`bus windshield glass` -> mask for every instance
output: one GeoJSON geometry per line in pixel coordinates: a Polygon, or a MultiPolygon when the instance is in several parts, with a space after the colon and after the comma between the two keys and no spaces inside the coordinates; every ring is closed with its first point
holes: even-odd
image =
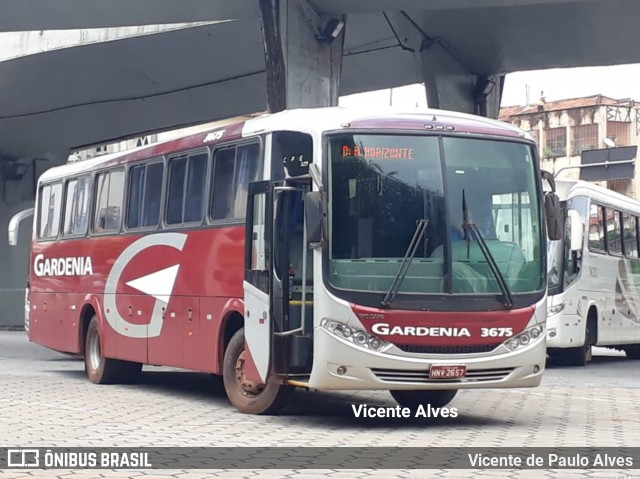
{"type": "Polygon", "coordinates": [[[534,159],[531,147],[525,143],[460,137],[374,134],[337,134],[330,137],[329,160],[329,211],[330,215],[329,282],[337,289],[365,292],[388,292],[395,281],[419,222],[426,219],[426,227],[397,288],[397,294],[501,294],[500,285],[477,241],[463,227],[464,218],[463,197],[469,222],[475,223],[511,294],[539,292],[544,285],[542,234],[534,159]]]}

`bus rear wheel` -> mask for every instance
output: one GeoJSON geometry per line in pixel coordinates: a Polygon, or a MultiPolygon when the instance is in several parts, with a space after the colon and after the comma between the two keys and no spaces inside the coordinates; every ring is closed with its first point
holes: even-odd
{"type": "Polygon", "coordinates": [[[625,347],[624,350],[625,353],[627,358],[633,360],[640,360],[640,345],[630,345],[632,346],[625,347]]]}
{"type": "Polygon", "coordinates": [[[271,414],[276,412],[284,405],[284,401],[289,389],[282,385],[275,383],[262,384],[251,381],[245,376],[245,353],[244,330],[242,327],[233,335],[226,348],[223,361],[223,381],[226,393],[232,405],[242,413],[251,414],[271,414]]]}
{"type": "Polygon", "coordinates": [[[141,363],[113,359],[104,357],[101,348],[101,339],[98,318],[94,315],[89,324],[86,337],[85,348],[85,370],[90,381],[95,384],[109,384],[135,381],[140,374],[142,367],[141,363]]]}
{"type": "Polygon", "coordinates": [[[450,403],[456,395],[458,391],[456,390],[391,390],[390,393],[396,402],[401,406],[415,409],[421,405],[424,407],[430,406],[434,408],[438,408],[443,407],[450,403]]]}

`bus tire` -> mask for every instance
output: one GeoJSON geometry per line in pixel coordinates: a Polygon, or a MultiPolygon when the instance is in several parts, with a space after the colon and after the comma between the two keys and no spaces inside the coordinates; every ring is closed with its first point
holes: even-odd
{"type": "Polygon", "coordinates": [[[562,362],[564,365],[581,367],[585,366],[587,362],[591,360],[592,352],[592,346],[597,343],[597,313],[596,309],[592,307],[589,311],[585,328],[585,341],[583,345],[578,347],[569,348],[562,350],[562,362]]]}
{"type": "Polygon", "coordinates": [[[244,328],[240,328],[231,338],[224,353],[223,366],[223,380],[225,391],[230,402],[239,412],[247,414],[272,414],[276,412],[282,407],[289,388],[277,383],[257,384],[244,379],[244,357],[245,351],[244,328]]]}
{"type": "Polygon", "coordinates": [[[640,345],[632,345],[624,348],[624,351],[626,355],[627,359],[634,360],[640,360],[640,345]]]}
{"type": "Polygon", "coordinates": [[[590,346],[584,345],[579,347],[571,348],[564,349],[561,354],[560,358],[563,365],[572,366],[576,366],[581,367],[586,365],[589,356],[590,346]]]}
{"type": "Polygon", "coordinates": [[[426,408],[430,405],[431,407],[436,408],[443,407],[450,403],[457,394],[458,390],[453,389],[451,390],[393,390],[389,391],[391,395],[400,406],[407,407],[414,409],[421,405],[426,408]]]}
{"type": "Polygon", "coordinates": [[[107,358],[102,355],[101,346],[101,339],[98,319],[94,314],[88,326],[85,344],[85,369],[88,379],[95,384],[109,384],[134,381],[140,374],[142,367],[140,363],[107,358]]]}

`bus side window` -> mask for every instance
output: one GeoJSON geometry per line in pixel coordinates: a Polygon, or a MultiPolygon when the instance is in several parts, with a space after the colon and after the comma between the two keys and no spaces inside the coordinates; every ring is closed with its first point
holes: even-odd
{"type": "Polygon", "coordinates": [[[203,218],[205,198],[206,174],[208,159],[208,154],[189,155],[188,163],[185,181],[186,185],[184,204],[183,222],[200,222],[203,218]]]}
{"type": "Polygon", "coordinates": [[[97,182],[96,213],[94,224],[94,229],[96,232],[117,231],[120,229],[121,221],[121,215],[124,187],[124,170],[117,170],[99,174],[97,182]]]}
{"type": "Polygon", "coordinates": [[[212,201],[211,202],[210,211],[211,219],[216,220],[227,219],[230,215],[230,208],[233,189],[233,181],[235,154],[235,147],[216,150],[214,156],[212,201]]]}
{"type": "Polygon", "coordinates": [[[621,255],[623,250],[622,247],[622,230],[620,212],[611,208],[606,209],[607,218],[606,225],[607,225],[606,230],[608,250],[610,254],[621,255]]]}
{"type": "Polygon", "coordinates": [[[198,153],[171,159],[169,165],[169,181],[166,220],[167,224],[174,224],[200,222],[203,218],[204,206],[204,197],[206,182],[206,174],[208,159],[208,153],[198,153]]]}
{"type": "Polygon", "coordinates": [[[243,218],[246,213],[246,207],[248,195],[248,185],[258,179],[260,145],[256,143],[246,145],[242,145],[237,148],[234,183],[235,188],[232,205],[232,218],[243,218]]]}
{"type": "Polygon", "coordinates": [[[76,210],[75,206],[78,188],[78,179],[72,179],[66,183],[64,220],[63,225],[63,233],[65,236],[73,234],[73,228],[75,220],[75,214],[76,210]]]}
{"type": "Polygon", "coordinates": [[[605,240],[604,217],[603,207],[596,204],[591,204],[590,208],[589,223],[589,249],[605,251],[605,240]]]}
{"type": "Polygon", "coordinates": [[[159,222],[162,185],[164,170],[164,164],[161,162],[158,162],[147,165],[146,170],[142,214],[142,226],[157,226],[159,222]]]}
{"type": "Polygon", "coordinates": [[[43,186],[40,192],[40,202],[38,212],[39,216],[38,231],[38,238],[43,239],[49,239],[57,237],[60,225],[62,206],[62,183],[54,183],[54,184],[43,186]]]}
{"type": "Polygon", "coordinates": [[[625,252],[626,256],[634,258],[638,258],[638,247],[637,228],[636,224],[637,222],[637,218],[629,213],[623,212],[623,222],[624,240],[625,252]]]}
{"type": "Polygon", "coordinates": [[[186,157],[172,159],[169,164],[169,181],[167,202],[166,219],[166,224],[177,224],[182,222],[182,216],[184,193],[184,184],[187,160],[186,157]]]}
{"type": "Polygon", "coordinates": [[[91,190],[91,178],[87,176],[78,180],[78,185],[75,202],[73,228],[72,233],[75,235],[82,235],[86,234],[88,226],[89,206],[91,190]]]}
{"type": "Polygon", "coordinates": [[[256,181],[260,178],[261,168],[261,161],[260,154],[261,148],[259,143],[255,142],[247,144],[242,144],[235,147],[219,149],[214,152],[213,187],[210,209],[211,220],[236,219],[245,218],[249,183],[256,181]]]}

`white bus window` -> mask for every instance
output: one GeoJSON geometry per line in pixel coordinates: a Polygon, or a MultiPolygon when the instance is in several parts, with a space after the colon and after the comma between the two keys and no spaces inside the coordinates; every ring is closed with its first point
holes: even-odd
{"type": "Polygon", "coordinates": [[[636,217],[630,214],[625,212],[623,215],[623,224],[624,238],[625,254],[629,257],[638,258],[638,245],[637,240],[636,217]]]}
{"type": "Polygon", "coordinates": [[[611,208],[606,208],[607,222],[607,244],[609,253],[616,255],[622,255],[622,237],[620,217],[620,212],[611,208]]]}
{"type": "Polygon", "coordinates": [[[95,217],[94,228],[96,232],[119,231],[121,223],[123,195],[124,189],[124,170],[116,170],[98,175],[97,186],[96,216],[95,217]]]}
{"type": "Polygon", "coordinates": [[[589,224],[589,249],[601,250],[605,250],[604,222],[603,207],[592,203],[590,207],[589,224]]]}

